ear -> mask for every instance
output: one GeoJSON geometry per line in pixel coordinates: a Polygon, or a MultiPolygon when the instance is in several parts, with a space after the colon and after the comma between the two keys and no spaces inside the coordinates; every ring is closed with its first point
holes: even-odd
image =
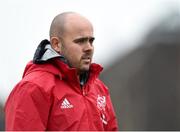
{"type": "Polygon", "coordinates": [[[56,52],[61,53],[61,43],[59,38],[57,37],[51,37],[50,41],[51,43],[52,48],[56,51],[56,52]]]}

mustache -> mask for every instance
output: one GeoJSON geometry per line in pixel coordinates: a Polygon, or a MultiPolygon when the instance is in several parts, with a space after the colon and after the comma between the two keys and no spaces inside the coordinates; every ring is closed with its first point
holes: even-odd
{"type": "Polygon", "coordinates": [[[81,58],[84,59],[92,59],[93,55],[92,53],[87,53],[89,54],[83,54],[81,58]]]}

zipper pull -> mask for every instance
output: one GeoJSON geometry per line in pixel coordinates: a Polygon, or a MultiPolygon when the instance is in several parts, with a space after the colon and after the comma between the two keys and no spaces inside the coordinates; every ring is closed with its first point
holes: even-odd
{"type": "Polygon", "coordinates": [[[87,96],[86,95],[84,88],[82,86],[82,92],[83,96],[87,96]]]}

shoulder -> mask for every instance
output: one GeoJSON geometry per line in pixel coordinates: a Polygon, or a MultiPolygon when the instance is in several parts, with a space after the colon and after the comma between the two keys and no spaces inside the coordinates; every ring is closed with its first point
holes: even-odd
{"type": "MultiPolygon", "coordinates": [[[[47,85],[46,81],[45,80],[43,85],[43,82],[39,82],[39,79],[34,77],[35,78],[30,78],[28,79],[24,78],[14,87],[9,96],[6,102],[6,107],[7,105],[7,104],[11,104],[15,103],[17,105],[21,104],[22,102],[26,102],[28,103],[32,101],[33,102],[39,100],[43,101],[44,100],[48,101],[50,100],[52,95],[53,85],[47,85]]],[[[40,79],[41,81],[41,76],[40,79]]]]}
{"type": "Polygon", "coordinates": [[[29,62],[31,63],[28,63],[24,71],[23,77],[21,81],[22,82],[28,82],[38,85],[40,87],[44,88],[49,87],[53,87],[55,81],[54,81],[56,77],[60,77],[60,73],[57,67],[50,63],[51,62],[47,63],[39,64],[34,64],[33,62],[29,62]]]}
{"type": "Polygon", "coordinates": [[[103,93],[109,94],[109,92],[108,87],[103,83],[105,82],[101,81],[98,77],[94,82],[94,83],[96,87],[97,89],[98,87],[98,91],[99,90],[103,93]]]}
{"type": "Polygon", "coordinates": [[[49,83],[50,82],[46,80],[42,81],[41,78],[42,80],[41,76],[40,78],[23,79],[13,88],[12,93],[16,94],[17,95],[23,95],[38,96],[40,95],[51,96],[52,88],[53,90],[54,85],[49,83]]]}
{"type": "Polygon", "coordinates": [[[37,89],[43,92],[48,93],[52,91],[52,90],[55,86],[55,77],[56,79],[55,75],[52,74],[44,71],[37,71],[33,72],[27,75],[22,79],[18,85],[18,87],[27,87],[26,91],[27,90],[31,90],[30,91],[34,90],[36,91],[37,89]]]}

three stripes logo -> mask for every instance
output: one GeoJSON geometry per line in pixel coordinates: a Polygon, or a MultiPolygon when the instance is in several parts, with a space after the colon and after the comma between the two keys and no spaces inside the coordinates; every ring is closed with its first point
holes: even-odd
{"type": "Polygon", "coordinates": [[[73,108],[73,105],[71,104],[70,103],[65,97],[61,105],[61,107],[62,109],[73,108]]]}

